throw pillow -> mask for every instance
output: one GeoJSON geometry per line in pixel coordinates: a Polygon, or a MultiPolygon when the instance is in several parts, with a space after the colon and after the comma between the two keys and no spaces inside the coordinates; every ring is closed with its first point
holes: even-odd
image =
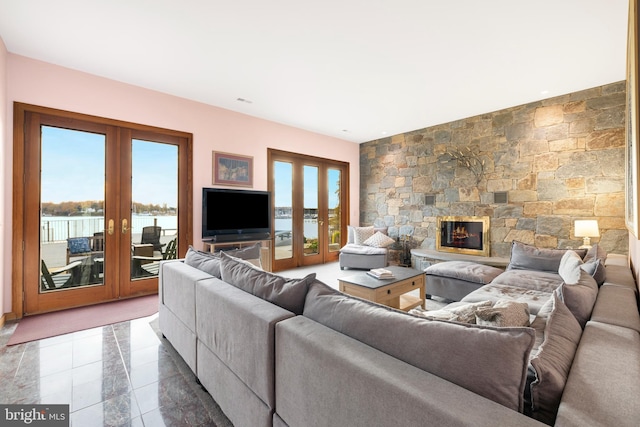
{"type": "Polygon", "coordinates": [[[554,306],[545,327],[544,340],[536,356],[531,359],[530,363],[532,368],[533,380],[530,385],[531,406],[527,408],[533,418],[550,425],[554,424],[561,398],[566,382],[581,335],[582,330],[572,314],[555,292],[552,297],[554,306]]]}
{"type": "Polygon", "coordinates": [[[383,248],[388,247],[395,243],[394,239],[379,231],[378,231],[370,237],[364,241],[364,245],[369,246],[383,248]]]}
{"type": "Polygon", "coordinates": [[[364,245],[364,242],[369,238],[373,236],[375,231],[373,225],[368,227],[354,227],[354,243],[358,245],[364,245]]]}
{"type": "Polygon", "coordinates": [[[480,308],[475,312],[476,324],[488,326],[507,327],[529,326],[530,321],[529,304],[506,300],[498,300],[492,307],[480,308]]]}
{"type": "Polygon", "coordinates": [[[581,278],[576,284],[563,284],[557,289],[561,294],[563,301],[568,308],[574,315],[581,327],[584,328],[591,315],[598,293],[598,286],[594,279],[587,273],[581,270],[581,278]]]}
{"type": "Polygon", "coordinates": [[[302,313],[309,284],[315,280],[315,272],[301,279],[290,279],[263,271],[244,261],[230,256],[223,251],[220,256],[221,279],[225,282],[265,300],[277,305],[298,315],[302,313]]]}
{"type": "Polygon", "coordinates": [[[74,254],[86,253],[91,252],[91,248],[89,244],[89,238],[85,237],[79,237],[75,238],[71,238],[67,239],[68,243],[69,253],[74,254]]]}
{"type": "Polygon", "coordinates": [[[190,246],[185,257],[185,264],[205,272],[219,279],[221,278],[220,265],[220,258],[219,254],[212,254],[214,253],[200,251],[190,246]]]}
{"type": "MultiPolygon", "coordinates": [[[[516,269],[524,269],[546,271],[557,273],[559,268],[560,262],[564,254],[568,250],[564,249],[558,249],[540,248],[513,240],[511,250],[511,257],[507,270],[516,269]]],[[[581,258],[586,254],[586,250],[574,250],[581,258]]]]}
{"type": "Polygon", "coordinates": [[[558,273],[566,284],[573,284],[577,283],[580,279],[581,265],[584,263],[577,253],[571,250],[567,250],[564,254],[560,262],[558,273]]]}
{"type": "Polygon", "coordinates": [[[260,255],[260,251],[262,246],[261,243],[257,243],[248,247],[237,249],[225,250],[223,249],[222,251],[231,256],[237,258],[245,260],[258,267],[261,268],[260,255]]]}
{"type": "MultiPolygon", "coordinates": [[[[589,250],[586,255],[584,259],[585,264],[593,263],[597,263],[591,275],[595,279],[598,286],[601,286],[604,282],[606,278],[606,272],[605,263],[607,256],[606,250],[602,249],[600,245],[596,243],[589,250]]],[[[591,270],[585,269],[586,272],[591,270]]]]}

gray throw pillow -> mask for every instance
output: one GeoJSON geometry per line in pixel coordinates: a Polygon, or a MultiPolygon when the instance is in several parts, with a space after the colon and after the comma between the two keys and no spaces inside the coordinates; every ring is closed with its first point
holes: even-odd
{"type": "Polygon", "coordinates": [[[221,278],[220,265],[220,258],[218,254],[212,254],[214,253],[200,251],[190,246],[185,257],[185,264],[205,272],[219,279],[221,278]]]}
{"type": "Polygon", "coordinates": [[[222,253],[223,252],[233,257],[249,261],[256,266],[261,267],[260,260],[260,256],[261,244],[259,242],[251,246],[238,249],[232,249],[228,250],[222,249],[222,253]]]}
{"type": "Polygon", "coordinates": [[[557,273],[560,265],[561,260],[566,251],[565,249],[560,249],[538,248],[534,246],[519,242],[513,240],[512,245],[510,262],[506,270],[517,269],[523,269],[544,271],[548,271],[557,273]]]}
{"type": "Polygon", "coordinates": [[[573,314],[583,329],[590,317],[597,298],[598,290],[597,282],[586,272],[581,269],[581,276],[578,282],[574,284],[568,284],[564,283],[557,289],[561,294],[564,303],[573,314]]]}
{"type": "Polygon", "coordinates": [[[561,398],[582,332],[580,326],[571,313],[555,292],[553,298],[553,308],[545,326],[544,340],[536,356],[532,357],[530,362],[532,367],[533,381],[530,386],[531,405],[526,412],[536,419],[550,425],[554,424],[561,398]]]}
{"type": "Polygon", "coordinates": [[[601,286],[605,282],[606,274],[605,262],[607,257],[607,253],[600,245],[596,243],[589,250],[584,258],[585,265],[584,269],[592,275],[598,285],[601,286]]]}
{"type": "Polygon", "coordinates": [[[220,258],[221,277],[223,281],[256,296],[279,306],[296,314],[302,314],[309,283],[315,280],[315,272],[301,279],[289,279],[259,269],[247,262],[230,256],[222,252],[220,258]]]}
{"type": "Polygon", "coordinates": [[[524,391],[529,354],[534,342],[534,331],[529,328],[497,328],[425,319],[388,307],[347,295],[317,281],[310,285],[305,304],[303,315],[330,328],[366,344],[418,368],[431,373],[516,411],[522,411],[524,407],[524,391]]]}

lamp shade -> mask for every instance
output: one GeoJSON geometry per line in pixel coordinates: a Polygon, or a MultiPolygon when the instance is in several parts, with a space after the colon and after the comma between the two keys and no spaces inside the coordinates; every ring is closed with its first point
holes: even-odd
{"type": "Polygon", "coordinates": [[[598,224],[597,220],[575,220],[575,237],[598,237],[600,236],[598,224]]]}

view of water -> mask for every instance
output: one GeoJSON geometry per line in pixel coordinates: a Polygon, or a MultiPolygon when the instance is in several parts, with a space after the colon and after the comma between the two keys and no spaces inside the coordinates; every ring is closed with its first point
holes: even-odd
{"type": "MultiPolygon", "coordinates": [[[[70,217],[41,217],[42,241],[58,241],[73,237],[93,236],[93,234],[104,230],[104,217],[80,216],[74,216],[70,217]]],[[[143,226],[149,226],[154,225],[154,219],[158,224],[166,234],[174,234],[177,229],[177,216],[132,215],[132,234],[141,234],[143,226]]],[[[305,237],[310,238],[318,238],[318,226],[315,220],[306,219],[304,222],[304,229],[305,237]]],[[[289,231],[292,229],[292,218],[277,218],[275,222],[274,232],[289,231]]]]}
{"type": "MultiPolygon", "coordinates": [[[[74,216],[70,217],[41,217],[41,231],[42,241],[56,241],[65,240],[68,238],[90,236],[105,229],[104,221],[104,217],[80,216],[74,216]]],[[[177,216],[162,216],[140,215],[132,215],[131,234],[141,234],[143,226],[152,226],[156,220],[158,224],[167,235],[175,234],[177,227],[177,216]]]]}

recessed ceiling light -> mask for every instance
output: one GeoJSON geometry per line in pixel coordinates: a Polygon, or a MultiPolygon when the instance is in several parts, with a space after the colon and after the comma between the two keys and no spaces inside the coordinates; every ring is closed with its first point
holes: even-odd
{"type": "Polygon", "coordinates": [[[347,129],[343,129],[342,132],[348,133],[350,131],[347,129]]]}
{"type": "Polygon", "coordinates": [[[244,98],[239,97],[238,96],[237,101],[245,103],[252,104],[252,101],[244,98]]]}
{"type": "Polygon", "coordinates": [[[386,135],[387,133],[387,131],[382,131],[381,133],[382,135],[386,135]]]}
{"type": "Polygon", "coordinates": [[[542,95],[546,95],[550,92],[548,90],[544,90],[542,91],[541,92],[542,95]]]}

